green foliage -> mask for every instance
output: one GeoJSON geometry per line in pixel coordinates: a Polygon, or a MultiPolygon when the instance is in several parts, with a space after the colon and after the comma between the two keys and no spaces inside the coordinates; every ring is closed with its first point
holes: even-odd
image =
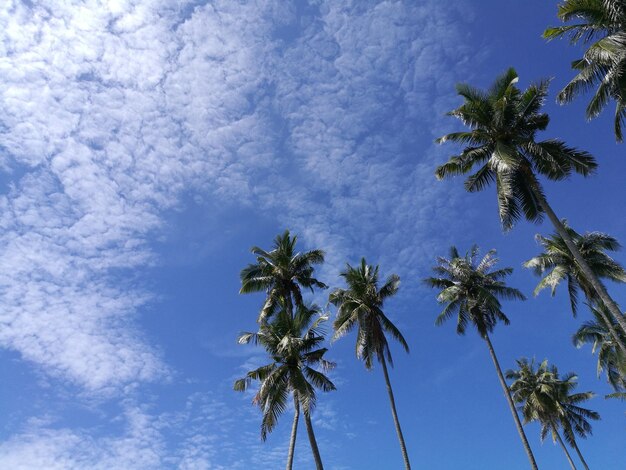
{"type": "Polygon", "coordinates": [[[493,330],[499,320],[509,325],[509,320],[502,310],[499,299],[518,300],[526,299],[519,290],[506,286],[502,279],[512,273],[512,268],[490,270],[496,265],[498,260],[495,256],[495,250],[491,250],[479,260],[479,249],[475,244],[467,254],[461,257],[456,247],[452,246],[448,258],[438,256],[438,265],[432,268],[437,276],[425,279],[425,283],[429,286],[440,290],[437,300],[446,306],[437,318],[435,324],[439,326],[452,317],[457,315],[457,334],[464,334],[468,324],[474,325],[483,339],[493,330]]]}
{"type": "MultiPolygon", "coordinates": [[[[604,310],[604,318],[610,318],[607,314],[608,311],[604,305],[598,304],[596,307],[590,307],[595,320],[585,322],[576,332],[573,337],[573,341],[575,346],[580,348],[583,344],[592,344],[592,352],[598,354],[597,373],[599,377],[605,371],[609,383],[616,393],[611,396],[616,397],[626,392],[626,358],[616,342],[608,327],[603,317],[601,310],[604,310]]],[[[626,335],[622,335],[622,341],[626,341],[626,335]]],[[[618,325],[615,321],[613,325],[618,325]]],[[[615,328],[616,331],[621,331],[615,328]]]]}
{"type": "Polygon", "coordinates": [[[251,252],[257,256],[257,263],[249,265],[241,271],[241,294],[266,291],[267,296],[258,318],[259,323],[265,321],[279,308],[282,301],[291,316],[294,307],[303,307],[302,287],[309,289],[313,292],[314,287],[325,289],[327,286],[313,277],[314,265],[324,263],[324,252],[320,250],[313,250],[302,253],[295,251],[297,236],[291,237],[289,231],[285,231],[282,235],[277,236],[274,241],[273,249],[269,252],[258,247],[252,247],[251,252]]]}
{"type": "Polygon", "coordinates": [[[582,58],[573,62],[571,67],[578,73],[558,94],[557,101],[561,103],[570,102],[576,96],[596,88],[586,110],[587,119],[595,118],[606,106],[611,99],[616,102],[614,122],[614,132],[617,140],[621,142],[623,138],[622,128],[626,117],[626,2],[622,0],[566,0],[559,5],[557,16],[564,22],[575,21],[573,24],[545,29],[543,36],[547,39],[569,37],[570,42],[574,44],[580,43],[589,45],[582,58]]]}
{"type": "Polygon", "coordinates": [[[379,289],[379,266],[369,266],[363,257],[359,266],[353,267],[348,264],[346,270],[341,273],[347,284],[348,289],[336,289],[329,295],[329,301],[338,308],[338,313],[333,325],[334,330],[333,341],[343,336],[356,327],[357,331],[356,354],[358,358],[363,360],[367,369],[372,368],[374,357],[381,361],[385,358],[393,366],[393,361],[385,333],[389,334],[402,345],[407,353],[409,349],[408,344],[399,330],[384,313],[382,309],[384,301],[398,291],[400,280],[398,276],[393,274],[388,277],[379,289]]]}
{"type": "Polygon", "coordinates": [[[329,318],[320,314],[317,306],[307,307],[303,305],[298,307],[293,318],[284,307],[276,313],[271,323],[263,322],[257,333],[242,333],[239,338],[239,344],[257,344],[263,346],[271,358],[272,362],[247,373],[245,377],[234,382],[234,391],[246,391],[253,381],[258,381],[260,386],[252,402],[259,406],[263,414],[261,433],[263,441],[274,428],[280,415],[286,410],[288,396],[293,393],[305,414],[309,416],[316,403],[316,388],[325,391],[335,390],[335,385],[321,372],[314,368],[319,366],[323,371],[331,370],[336,365],[323,358],[328,349],[319,347],[324,341],[324,331],[321,324],[329,318]]]}
{"type": "MultiPolygon", "coordinates": [[[[553,296],[557,287],[561,282],[566,281],[573,315],[577,314],[578,296],[580,290],[591,303],[600,300],[593,287],[587,279],[562,238],[557,232],[548,237],[537,235],[536,239],[544,250],[541,254],[524,263],[525,267],[532,269],[534,273],[542,277],[534,292],[536,296],[541,290],[550,287],[553,296]]],[[[616,239],[606,234],[598,232],[592,232],[581,235],[567,225],[567,221],[562,221],[565,229],[592,271],[599,278],[612,280],[618,282],[626,282],[626,271],[605,252],[608,251],[616,251],[620,249],[620,245],[616,239]]]]}
{"type": "Polygon", "coordinates": [[[457,85],[457,91],[464,99],[464,103],[448,114],[461,120],[471,131],[448,134],[438,139],[438,144],[450,141],[466,146],[461,153],[453,156],[444,164],[437,168],[435,174],[438,179],[474,172],[465,180],[465,188],[470,192],[481,191],[492,184],[496,185],[500,220],[505,230],[510,229],[519,218],[523,217],[531,221],[538,222],[542,220],[544,210],[541,203],[545,196],[536,175],[540,174],[551,180],[566,179],[573,171],[587,177],[597,166],[594,159],[589,153],[575,149],[556,139],[536,141],[536,132],[545,130],[549,122],[548,115],[540,112],[548,90],[548,80],[531,85],[523,92],[516,87],[518,76],[514,69],[510,68],[496,80],[489,90],[483,91],[466,84],[457,85]]]}
{"type": "Polygon", "coordinates": [[[543,441],[549,432],[555,441],[560,427],[566,440],[570,445],[575,446],[576,436],[585,437],[591,434],[592,430],[589,420],[597,420],[601,418],[598,413],[578,405],[594,396],[593,392],[571,393],[577,385],[577,375],[570,373],[560,378],[556,365],[549,366],[547,359],[540,363],[535,370],[535,360],[529,362],[525,357],[517,361],[518,369],[506,371],[506,377],[514,381],[510,387],[513,400],[517,403],[526,423],[536,421],[540,423],[541,427],[540,436],[543,441]]]}

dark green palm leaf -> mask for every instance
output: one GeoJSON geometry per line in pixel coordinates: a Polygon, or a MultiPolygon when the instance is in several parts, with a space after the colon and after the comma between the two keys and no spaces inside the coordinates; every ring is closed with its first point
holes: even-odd
{"type": "Polygon", "coordinates": [[[397,327],[386,317],[381,308],[385,300],[397,293],[401,279],[395,274],[390,275],[380,287],[379,284],[379,266],[369,266],[364,258],[357,267],[347,266],[346,270],[341,273],[349,288],[336,290],[329,296],[329,301],[338,307],[338,315],[333,326],[335,331],[333,341],[345,335],[354,327],[358,326],[356,349],[356,356],[363,360],[367,369],[372,367],[374,358],[386,357],[391,365],[392,360],[384,332],[390,333],[402,346],[408,353],[408,345],[397,327]]]}
{"type": "MultiPolygon", "coordinates": [[[[557,232],[548,237],[537,236],[536,240],[543,247],[544,252],[524,263],[524,266],[531,269],[542,278],[535,290],[535,295],[545,288],[549,287],[554,295],[557,286],[566,279],[573,315],[577,313],[577,297],[580,289],[591,303],[597,301],[598,297],[583,274],[578,264],[567,247],[564,240],[557,232]]],[[[567,225],[567,221],[563,220],[563,226],[587,263],[592,271],[601,279],[609,279],[616,282],[626,282],[626,271],[605,252],[614,251],[620,248],[618,241],[609,235],[597,232],[588,233],[581,235],[567,225]]]]}
{"type": "MultiPolygon", "coordinates": [[[[437,140],[438,144],[450,141],[467,146],[460,154],[452,157],[445,163],[437,168],[435,174],[438,179],[469,173],[464,186],[470,192],[481,191],[495,182],[501,224],[506,231],[522,216],[537,223],[542,220],[544,194],[536,176],[543,175],[552,181],[567,178],[573,171],[587,177],[597,167],[593,157],[586,152],[570,147],[555,139],[538,142],[535,135],[547,127],[550,118],[541,109],[547,93],[549,81],[545,80],[531,85],[522,93],[516,86],[518,76],[513,69],[508,69],[485,93],[465,84],[457,87],[465,102],[450,114],[458,118],[470,128],[470,132],[454,132],[437,140]]],[[[577,89],[588,85],[594,80],[585,78],[571,83],[567,89],[577,89]]]]}
{"type": "Polygon", "coordinates": [[[253,381],[259,381],[260,385],[253,402],[259,406],[262,412],[261,436],[265,440],[267,434],[273,430],[279,417],[286,409],[288,395],[293,394],[302,410],[309,416],[316,402],[315,387],[320,388],[324,391],[334,390],[336,386],[321,372],[317,371],[312,367],[320,367],[325,371],[332,369],[335,364],[324,359],[327,349],[318,347],[324,340],[322,324],[329,318],[325,315],[320,315],[319,307],[299,305],[294,315],[283,308],[273,313],[272,323],[262,322],[258,333],[242,333],[238,341],[243,344],[251,342],[263,346],[274,362],[247,373],[245,377],[235,382],[234,389],[238,391],[246,391],[253,381]]]}
{"type": "Polygon", "coordinates": [[[548,29],[543,33],[546,40],[567,35],[574,44],[581,42],[590,45],[582,58],[571,65],[577,74],[559,94],[557,100],[562,103],[570,101],[578,95],[597,88],[586,110],[587,119],[594,118],[603,110],[611,99],[616,101],[616,113],[614,123],[614,130],[617,141],[622,142],[621,128],[626,104],[626,88],[623,84],[623,71],[626,66],[626,4],[620,0],[565,0],[559,5],[558,16],[564,23],[574,20],[578,23],[548,29]]]}
{"type": "MultiPolygon", "coordinates": [[[[592,344],[592,352],[598,354],[597,371],[598,377],[604,372],[607,376],[607,380],[616,393],[626,392],[626,358],[618,346],[603,317],[601,310],[604,310],[605,316],[607,311],[606,307],[602,305],[598,305],[590,308],[595,320],[586,322],[577,330],[573,337],[573,342],[576,347],[580,347],[585,344],[592,344]]],[[[621,340],[626,340],[623,336],[621,340]]]]}
{"type": "Polygon", "coordinates": [[[575,435],[585,437],[591,433],[591,426],[588,420],[598,420],[601,416],[596,412],[581,407],[577,405],[594,397],[592,392],[570,393],[577,386],[577,376],[571,372],[560,378],[557,368],[553,365],[549,367],[546,359],[535,368],[535,362],[523,358],[517,361],[518,369],[507,371],[506,377],[513,382],[510,387],[514,401],[519,404],[524,417],[525,423],[536,421],[541,424],[540,436],[543,441],[549,431],[553,434],[553,440],[557,438],[558,429],[562,428],[565,439],[572,447],[575,443],[575,435]]]}
{"type": "Polygon", "coordinates": [[[278,308],[284,308],[293,313],[293,307],[303,306],[302,288],[313,290],[317,288],[326,289],[326,285],[313,277],[314,271],[313,265],[324,263],[324,252],[320,250],[313,250],[302,253],[296,253],[295,248],[297,237],[290,235],[289,231],[285,231],[282,235],[275,237],[273,249],[269,251],[255,246],[250,251],[257,256],[257,263],[249,265],[240,272],[241,284],[240,293],[244,294],[265,291],[267,295],[258,318],[259,323],[264,322],[273,315],[278,308]]]}
{"type": "Polygon", "coordinates": [[[501,280],[512,272],[511,268],[496,270],[491,269],[497,262],[495,250],[490,250],[481,259],[478,246],[473,246],[464,257],[460,256],[457,248],[453,246],[450,250],[450,259],[438,257],[438,265],[432,269],[441,277],[437,278],[433,277],[425,280],[428,285],[440,289],[437,299],[446,306],[436,319],[436,325],[440,325],[453,316],[457,314],[457,334],[464,334],[468,325],[473,325],[484,338],[495,326],[500,321],[508,325],[509,320],[502,311],[501,305],[498,299],[517,300],[526,299],[519,290],[506,286],[501,280]]]}

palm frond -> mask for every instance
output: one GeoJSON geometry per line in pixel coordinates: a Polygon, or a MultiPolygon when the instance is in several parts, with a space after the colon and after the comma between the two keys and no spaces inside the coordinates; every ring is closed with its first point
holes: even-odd
{"type": "Polygon", "coordinates": [[[303,369],[308,379],[315,387],[320,389],[326,392],[336,390],[336,388],[332,381],[331,381],[323,374],[307,366],[303,369]]]}
{"type": "MultiPolygon", "coordinates": [[[[576,23],[558,27],[548,28],[544,33],[544,38],[549,39],[566,36],[573,43],[589,44],[583,58],[572,63],[572,68],[578,73],[557,96],[557,101],[561,103],[569,102],[576,96],[596,89],[586,110],[587,119],[597,117],[611,99],[615,100],[618,108],[624,101],[626,87],[621,86],[624,74],[623,70],[626,65],[626,6],[622,0],[565,0],[559,5],[558,16],[564,23],[575,19],[576,23]]],[[[622,142],[622,115],[615,114],[614,129],[617,142],[622,142]]]]}
{"type": "Polygon", "coordinates": [[[391,365],[392,360],[385,333],[390,333],[408,352],[408,345],[398,328],[387,318],[382,309],[384,301],[398,292],[400,281],[399,275],[391,274],[380,287],[379,284],[379,266],[372,266],[363,257],[359,265],[354,267],[349,264],[341,274],[347,284],[347,289],[339,289],[332,292],[328,300],[338,307],[338,314],[333,326],[334,330],[333,341],[343,336],[356,327],[357,333],[355,351],[357,358],[361,359],[368,370],[372,367],[374,359],[381,360],[386,357],[391,365]]]}

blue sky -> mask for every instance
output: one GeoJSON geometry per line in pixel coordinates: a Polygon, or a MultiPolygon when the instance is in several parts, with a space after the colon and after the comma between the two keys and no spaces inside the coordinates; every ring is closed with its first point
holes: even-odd
{"type": "MultiPolygon", "coordinates": [[[[593,153],[601,164],[597,175],[544,186],[555,211],[580,231],[602,230],[626,243],[624,147],[614,143],[610,110],[592,123],[584,122],[585,97],[563,108],[554,104],[554,94],[572,77],[568,64],[581,53],[561,40],[546,44],[539,36],[545,27],[556,23],[556,2],[511,0],[331,1],[7,1],[0,8],[0,376],[0,468],[215,469],[278,468],[284,465],[292,411],[288,410],[265,444],[259,437],[260,416],[249,395],[232,392],[233,380],[264,361],[262,350],[235,344],[239,331],[252,330],[263,295],[238,296],[240,269],[253,260],[250,246],[270,247],[273,237],[287,228],[298,235],[301,249],[323,248],[328,257],[317,276],[331,286],[342,286],[338,274],[346,262],[356,263],[361,256],[402,277],[401,291],[386,308],[412,348],[409,356],[394,347],[395,369],[390,372],[408,450],[415,467],[434,469],[525,469],[528,465],[484,344],[474,332],[457,338],[452,324],[434,328],[439,306],[420,280],[428,275],[436,257],[454,243],[463,251],[474,243],[498,250],[502,265],[516,268],[509,283],[525,292],[530,300],[504,305],[512,325],[497,327],[492,340],[505,370],[520,356],[547,358],[563,371],[577,371],[581,389],[598,392],[589,405],[603,416],[581,448],[592,468],[617,469],[624,460],[623,435],[626,424],[623,403],[602,399],[610,388],[596,374],[590,348],[573,349],[569,338],[587,312],[572,320],[564,294],[531,296],[537,280],[520,265],[539,251],[533,235],[552,233],[550,226],[521,223],[505,235],[498,224],[494,193],[465,194],[460,180],[437,182],[432,172],[455,148],[434,146],[433,139],[460,126],[444,113],[459,104],[453,85],[461,80],[484,87],[509,66],[517,67],[522,88],[538,78],[554,77],[546,109],[553,119],[544,137],[557,137],[593,153]]],[[[380,368],[367,373],[354,356],[352,336],[332,344],[327,356],[339,364],[332,374],[339,390],[320,397],[314,417],[322,457],[330,470],[400,468],[401,460],[380,368]]],[[[548,440],[541,446],[536,425],[526,429],[541,468],[566,468],[561,451],[548,440]]],[[[296,468],[314,468],[302,428],[296,452],[296,468]]],[[[610,292],[624,306],[625,288],[610,284],[610,292]]],[[[325,292],[310,299],[325,304],[325,292]]]]}

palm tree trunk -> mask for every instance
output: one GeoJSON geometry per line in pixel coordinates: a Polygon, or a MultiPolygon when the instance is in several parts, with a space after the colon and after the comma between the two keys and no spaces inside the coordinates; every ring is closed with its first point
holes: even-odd
{"type": "Polygon", "coordinates": [[[487,334],[485,334],[484,338],[486,342],[493,362],[496,369],[499,380],[513,416],[517,430],[519,434],[533,470],[538,470],[538,467],[524,431],[511,396],[510,391],[505,381],[504,377],[491,342],[487,334]]]}
{"type": "MultiPolygon", "coordinates": [[[[546,200],[536,188],[536,184],[531,185],[541,207],[545,212],[559,234],[562,238],[578,264],[587,280],[592,286],[601,300],[611,313],[620,326],[625,335],[626,333],[626,320],[616,303],[609,295],[604,286],[591,269],[585,260],[560,221],[546,200]]],[[[626,352],[626,346],[624,346],[617,335],[614,335],[616,340],[626,352]]]]}
{"type": "Polygon", "coordinates": [[[404,461],[405,469],[410,470],[411,468],[402,432],[397,414],[394,397],[392,389],[390,382],[387,368],[385,358],[381,354],[381,362],[384,374],[384,376],[388,393],[393,417],[396,430],[400,444],[402,455],[404,461]]]}
{"type": "Polygon", "coordinates": [[[312,424],[310,414],[304,411],[304,417],[305,421],[312,452],[315,462],[317,470],[323,470],[323,466],[321,458],[314,433],[312,424]]]}
{"type": "Polygon", "coordinates": [[[578,456],[586,470],[589,470],[589,468],[585,460],[582,455],[578,446],[577,445],[576,441],[574,440],[572,443],[572,445],[576,451],[578,456]]]}
{"type": "Polygon", "coordinates": [[[572,469],[573,470],[577,470],[577,469],[567,449],[560,436],[558,432],[554,427],[553,429],[554,435],[565,453],[568,461],[572,469]]]}
{"type": "Polygon", "coordinates": [[[286,470],[292,470],[296,439],[297,429],[300,411],[299,410],[299,405],[296,394],[294,392],[294,418],[292,428],[291,436],[289,445],[287,465],[286,466],[286,470]]]}

